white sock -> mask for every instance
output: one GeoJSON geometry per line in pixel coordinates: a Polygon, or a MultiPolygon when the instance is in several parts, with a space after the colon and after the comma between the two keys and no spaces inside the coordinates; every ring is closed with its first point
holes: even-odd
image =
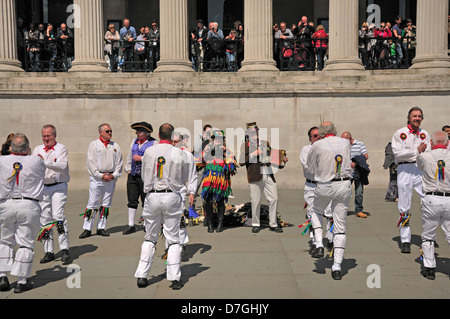
{"type": "Polygon", "coordinates": [[[132,208],[128,208],[128,225],[130,226],[134,226],[135,222],[135,217],[137,209],[132,208]]]}

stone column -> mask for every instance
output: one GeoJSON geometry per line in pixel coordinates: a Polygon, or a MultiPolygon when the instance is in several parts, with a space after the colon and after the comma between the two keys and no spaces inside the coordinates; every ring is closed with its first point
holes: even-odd
{"type": "Polygon", "coordinates": [[[276,64],[273,58],[273,36],[272,31],[273,13],[272,0],[244,0],[244,32],[245,38],[244,51],[244,58],[240,72],[255,71],[278,71],[276,64]]]}
{"type": "Polygon", "coordinates": [[[447,29],[449,4],[447,0],[417,0],[417,12],[416,35],[417,41],[416,52],[416,56],[413,61],[412,69],[439,69],[448,71],[450,67],[450,60],[448,56],[448,40],[447,29]]]}
{"type": "Polygon", "coordinates": [[[189,50],[188,35],[188,17],[187,0],[160,0],[160,55],[160,59],[154,72],[194,72],[192,65],[189,61],[188,48],[189,50]]]}
{"type": "Polygon", "coordinates": [[[21,64],[18,59],[17,48],[17,28],[15,6],[15,0],[2,0],[0,4],[0,72],[22,72],[21,64]]]}
{"type": "Polygon", "coordinates": [[[325,71],[339,71],[344,74],[349,73],[349,74],[358,73],[364,70],[361,60],[359,59],[358,44],[358,28],[359,0],[329,0],[329,59],[326,63],[325,71]]]}
{"type": "Polygon", "coordinates": [[[75,10],[75,20],[74,35],[75,59],[69,72],[107,72],[108,70],[103,51],[104,45],[103,11],[103,0],[74,0],[75,10]]]}

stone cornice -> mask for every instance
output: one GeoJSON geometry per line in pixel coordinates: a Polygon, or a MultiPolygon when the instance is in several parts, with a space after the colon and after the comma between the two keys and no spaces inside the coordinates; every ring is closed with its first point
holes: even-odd
{"type": "Polygon", "coordinates": [[[450,94],[450,72],[446,71],[432,73],[415,70],[386,70],[384,71],[365,71],[358,75],[348,75],[344,73],[312,72],[271,72],[267,73],[255,72],[246,73],[242,72],[232,73],[197,73],[193,72],[169,73],[111,73],[107,72],[99,73],[32,73],[18,72],[0,73],[0,95],[4,97],[24,96],[37,96],[46,97],[55,96],[75,97],[91,95],[104,98],[111,97],[151,97],[196,96],[202,97],[263,95],[268,96],[286,97],[297,96],[324,96],[368,94],[430,94],[450,94]]]}

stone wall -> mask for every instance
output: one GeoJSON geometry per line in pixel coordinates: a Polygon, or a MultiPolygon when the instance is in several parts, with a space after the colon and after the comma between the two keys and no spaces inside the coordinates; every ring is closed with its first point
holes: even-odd
{"type": "MultiPolygon", "coordinates": [[[[125,160],[130,144],[135,135],[130,125],[135,122],[144,120],[152,124],[157,138],[157,130],[160,124],[168,122],[179,128],[184,128],[194,135],[199,134],[201,126],[207,123],[222,129],[236,130],[236,137],[228,136],[228,143],[236,148],[242,141],[241,133],[246,123],[256,121],[261,128],[267,129],[269,141],[275,144],[278,140],[275,135],[279,129],[279,147],[287,149],[289,160],[287,167],[277,173],[278,185],[284,188],[299,188],[305,185],[299,159],[300,148],[307,144],[307,131],[311,126],[319,124],[321,120],[329,120],[334,122],[339,132],[349,130],[355,138],[364,142],[369,152],[370,178],[370,187],[387,187],[389,173],[383,169],[384,149],[395,131],[406,124],[407,111],[413,106],[423,107],[425,118],[422,126],[431,133],[450,123],[449,112],[449,73],[433,74],[409,70],[389,71],[367,72],[362,76],[333,76],[326,72],[278,72],[269,74],[251,73],[216,74],[210,73],[124,74],[94,73],[38,74],[18,73],[0,74],[0,114],[4,124],[0,128],[0,137],[5,139],[8,133],[20,131],[28,135],[33,147],[41,143],[40,130],[43,125],[51,123],[57,127],[57,140],[68,147],[72,180],[70,184],[71,189],[88,189],[88,177],[85,162],[85,155],[89,141],[98,138],[97,126],[105,121],[113,127],[113,139],[120,145],[125,160]]],[[[233,178],[234,188],[247,187],[245,167],[233,178]]],[[[123,176],[118,184],[118,188],[124,189],[126,180],[123,176]]]]}

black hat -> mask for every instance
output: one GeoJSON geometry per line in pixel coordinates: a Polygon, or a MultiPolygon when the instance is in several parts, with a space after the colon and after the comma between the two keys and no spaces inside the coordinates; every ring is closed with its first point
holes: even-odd
{"type": "Polygon", "coordinates": [[[131,128],[136,130],[137,131],[142,131],[147,133],[151,133],[153,132],[153,128],[152,128],[151,124],[150,124],[146,122],[138,122],[131,125],[131,128]]]}

